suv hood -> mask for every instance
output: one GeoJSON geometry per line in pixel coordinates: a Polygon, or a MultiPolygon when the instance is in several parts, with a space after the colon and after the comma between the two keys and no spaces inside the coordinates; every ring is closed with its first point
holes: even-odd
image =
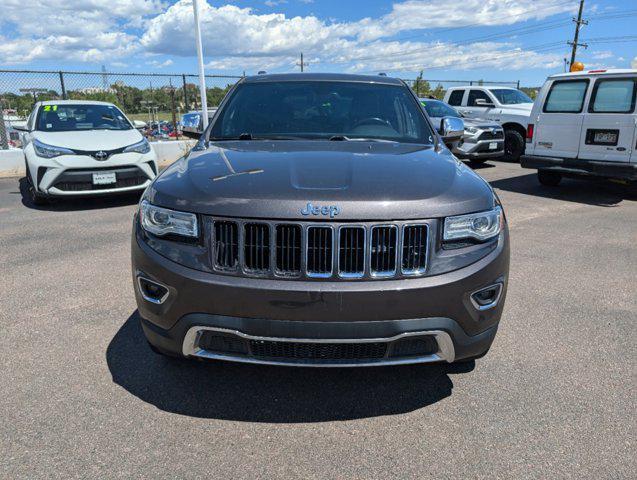
{"type": "Polygon", "coordinates": [[[142,140],[142,135],[135,129],[128,130],[83,130],[77,131],[53,132],[33,131],[33,137],[42,142],[50,145],[67,148],[75,150],[94,151],[103,150],[113,150],[134,144],[142,140]]]}
{"type": "Polygon", "coordinates": [[[146,196],[151,203],[169,208],[217,216],[329,221],[330,215],[302,215],[309,202],[314,206],[338,207],[339,212],[334,220],[392,220],[433,218],[490,209],[493,205],[493,194],[489,184],[443,148],[436,152],[433,146],[372,142],[283,141],[240,141],[211,144],[207,150],[194,152],[169,167],[149,187],[146,196]]]}

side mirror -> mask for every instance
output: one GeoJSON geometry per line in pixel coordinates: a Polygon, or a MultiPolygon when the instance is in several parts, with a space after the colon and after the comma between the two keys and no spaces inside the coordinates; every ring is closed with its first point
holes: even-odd
{"type": "Polygon", "coordinates": [[[445,143],[452,143],[461,139],[464,135],[464,128],[465,130],[464,122],[462,119],[455,117],[444,117],[441,121],[441,125],[440,130],[442,138],[445,143]]]}
{"type": "Polygon", "coordinates": [[[147,126],[146,122],[138,120],[133,120],[133,126],[137,129],[143,129],[147,127],[147,126]]]}
{"type": "Polygon", "coordinates": [[[494,104],[484,99],[476,99],[475,101],[475,105],[477,106],[484,107],[494,107],[494,104]]]}

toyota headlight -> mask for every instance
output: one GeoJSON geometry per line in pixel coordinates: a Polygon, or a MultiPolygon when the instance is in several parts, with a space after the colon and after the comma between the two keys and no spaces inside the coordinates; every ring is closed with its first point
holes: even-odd
{"type": "Polygon", "coordinates": [[[52,158],[63,155],[72,155],[75,153],[71,150],[63,147],[59,147],[46,144],[36,139],[32,141],[35,152],[39,157],[48,158],[52,158]]]}
{"type": "Polygon", "coordinates": [[[177,211],[156,206],[145,200],[141,202],[140,211],[140,219],[142,228],[148,232],[158,236],[163,236],[171,234],[189,237],[198,237],[198,230],[197,215],[190,213],[177,211]]]}
{"type": "Polygon", "coordinates": [[[473,135],[477,133],[478,131],[478,129],[474,127],[470,126],[465,126],[465,133],[467,133],[473,135]]]}
{"type": "Polygon", "coordinates": [[[150,152],[151,148],[149,142],[144,138],[139,142],[129,146],[124,149],[122,153],[136,153],[145,154],[150,152]]]}
{"type": "Polygon", "coordinates": [[[502,230],[504,223],[502,208],[498,206],[489,211],[457,216],[449,217],[445,218],[443,238],[444,241],[453,241],[463,239],[474,239],[480,241],[485,241],[498,235],[502,230]]]}

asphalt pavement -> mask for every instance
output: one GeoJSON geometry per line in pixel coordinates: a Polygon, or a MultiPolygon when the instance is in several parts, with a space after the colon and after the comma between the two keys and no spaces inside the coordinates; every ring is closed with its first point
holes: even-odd
{"type": "Polygon", "coordinates": [[[637,194],[632,186],[567,180],[559,188],[540,187],[533,172],[508,163],[492,162],[477,170],[491,183],[503,201],[511,230],[511,270],[507,302],[498,335],[489,355],[473,364],[414,366],[365,369],[301,369],[167,360],[152,353],[145,344],[137,319],[130,269],[130,227],[137,199],[84,200],[37,208],[23,200],[24,180],[0,178],[0,478],[452,478],[635,478],[637,407],[637,194]]]}

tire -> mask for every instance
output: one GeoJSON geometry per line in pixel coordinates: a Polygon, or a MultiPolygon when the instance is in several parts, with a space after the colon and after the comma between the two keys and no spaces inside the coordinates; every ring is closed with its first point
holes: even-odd
{"type": "Polygon", "coordinates": [[[538,170],[538,173],[537,173],[540,184],[547,186],[553,187],[558,186],[562,179],[562,175],[560,173],[554,172],[547,170],[538,170]]]}
{"type": "Polygon", "coordinates": [[[28,172],[27,173],[27,187],[29,198],[32,203],[37,206],[43,206],[49,204],[49,199],[44,195],[37,192],[28,172]]]}
{"type": "Polygon", "coordinates": [[[505,132],[505,138],[504,153],[503,160],[511,162],[519,162],[521,156],[525,150],[525,140],[522,134],[516,130],[508,129],[505,132]]]}

